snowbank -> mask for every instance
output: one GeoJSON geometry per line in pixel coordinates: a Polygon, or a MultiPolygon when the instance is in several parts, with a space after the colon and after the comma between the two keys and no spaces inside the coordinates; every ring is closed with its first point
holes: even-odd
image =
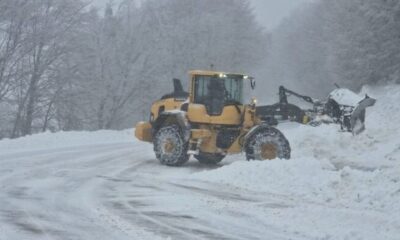
{"type": "Polygon", "coordinates": [[[24,137],[16,139],[4,139],[0,141],[0,153],[20,152],[36,150],[48,150],[58,148],[66,148],[80,146],[102,144],[109,144],[136,141],[134,137],[134,131],[131,129],[128,130],[120,131],[109,131],[105,130],[92,132],[61,132],[55,133],[47,132],[24,137]]]}
{"type": "Polygon", "coordinates": [[[242,160],[243,156],[233,157],[236,161],[232,164],[215,170],[192,174],[191,179],[196,180],[207,179],[207,181],[247,190],[277,194],[283,194],[295,198],[324,203],[337,204],[354,208],[368,208],[387,211],[389,214],[400,210],[400,105],[400,85],[375,88],[364,88],[361,95],[367,93],[378,100],[376,106],[368,109],[366,122],[367,130],[359,136],[353,136],[349,133],[339,132],[339,127],[335,125],[324,125],[316,128],[292,123],[279,126],[291,143],[292,151],[292,160],[286,161],[246,162],[242,160]]]}

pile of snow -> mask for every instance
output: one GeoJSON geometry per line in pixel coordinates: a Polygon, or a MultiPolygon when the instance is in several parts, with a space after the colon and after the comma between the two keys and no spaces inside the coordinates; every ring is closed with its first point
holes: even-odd
{"type": "Polygon", "coordinates": [[[339,132],[339,125],[325,125],[318,127],[305,126],[292,123],[279,126],[291,143],[292,151],[292,160],[257,162],[247,162],[242,160],[244,156],[232,157],[236,160],[233,164],[214,170],[192,174],[191,179],[196,180],[206,179],[207,181],[241,189],[276,194],[284,194],[290,197],[340,205],[356,208],[384,210],[388,212],[400,212],[400,105],[400,85],[375,88],[364,88],[360,97],[367,93],[378,100],[375,106],[367,110],[366,131],[358,136],[353,136],[349,133],[339,132]]]}
{"type": "Polygon", "coordinates": [[[134,133],[132,129],[120,131],[111,131],[105,130],[93,132],[61,132],[55,133],[47,132],[24,137],[16,139],[4,139],[0,141],[0,153],[20,152],[36,150],[47,150],[59,148],[68,148],[77,146],[81,146],[103,144],[108,144],[128,142],[136,141],[134,137],[134,133]]]}
{"type": "Polygon", "coordinates": [[[299,201],[309,201],[360,208],[393,211],[400,211],[400,179],[399,172],[400,168],[385,170],[364,171],[346,167],[340,170],[334,170],[328,163],[312,158],[298,158],[288,161],[256,162],[248,162],[239,161],[225,167],[215,170],[195,174],[190,178],[193,180],[204,180],[233,187],[267,194],[284,195],[299,201]]]}

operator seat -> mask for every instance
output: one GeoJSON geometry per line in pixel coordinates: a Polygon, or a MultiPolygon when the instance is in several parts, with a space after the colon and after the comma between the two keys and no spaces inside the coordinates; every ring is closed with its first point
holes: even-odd
{"type": "Polygon", "coordinates": [[[226,91],[225,86],[223,81],[218,79],[211,79],[208,84],[207,89],[208,87],[208,93],[206,98],[204,102],[205,104],[208,115],[213,116],[218,116],[222,114],[225,104],[225,97],[226,91]]]}

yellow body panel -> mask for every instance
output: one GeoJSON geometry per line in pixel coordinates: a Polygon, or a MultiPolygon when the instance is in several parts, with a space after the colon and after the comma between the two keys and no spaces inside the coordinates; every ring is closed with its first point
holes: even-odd
{"type": "MultiPolygon", "coordinates": [[[[205,106],[201,104],[189,104],[188,111],[187,115],[190,122],[199,123],[213,124],[230,125],[237,125],[241,124],[241,114],[236,110],[238,109],[234,106],[228,106],[224,107],[222,114],[218,116],[211,116],[207,114],[207,111],[205,106]]],[[[242,111],[243,107],[239,107],[240,111],[242,111]]]]}
{"type": "Polygon", "coordinates": [[[201,139],[210,138],[212,136],[212,132],[210,130],[206,129],[191,129],[191,139],[201,139]]]}
{"type": "MultiPolygon", "coordinates": [[[[201,140],[201,144],[199,149],[201,152],[208,153],[215,153],[219,152],[219,150],[216,145],[217,136],[217,132],[213,129],[209,129],[210,133],[211,131],[211,135],[210,137],[204,138],[201,140]]],[[[202,127],[207,127],[205,126],[204,126],[202,127]]],[[[222,150],[221,151],[222,153],[222,150]]]]}
{"type": "Polygon", "coordinates": [[[160,114],[165,111],[179,110],[181,106],[184,102],[180,101],[177,101],[173,98],[168,98],[170,99],[159,100],[154,103],[153,104],[151,108],[152,117],[153,119],[157,119],[159,115],[160,114]]]}
{"type": "Polygon", "coordinates": [[[232,154],[236,154],[242,152],[242,142],[239,142],[242,140],[242,136],[243,136],[249,131],[241,131],[240,135],[239,136],[230,147],[229,149],[218,149],[216,145],[217,138],[218,134],[218,131],[211,131],[212,135],[201,139],[201,144],[199,149],[201,152],[210,153],[219,153],[232,154]]]}
{"type": "Polygon", "coordinates": [[[242,152],[242,142],[239,142],[243,140],[242,136],[244,136],[249,131],[242,130],[240,135],[231,146],[227,151],[228,154],[237,154],[242,152]]]}

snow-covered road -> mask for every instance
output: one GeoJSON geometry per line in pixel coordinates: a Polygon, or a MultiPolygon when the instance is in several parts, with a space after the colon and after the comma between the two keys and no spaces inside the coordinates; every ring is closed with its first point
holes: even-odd
{"type": "MultiPolygon", "coordinates": [[[[44,239],[247,239],[400,239],[400,155],[399,122],[389,128],[382,115],[399,108],[394,103],[389,106],[384,98],[389,90],[375,90],[377,96],[387,104],[378,105],[368,114],[367,131],[360,136],[354,137],[346,133],[337,133],[337,126],[326,126],[315,128],[293,124],[287,124],[280,126],[290,140],[293,150],[293,157],[290,161],[246,162],[242,156],[229,157],[216,167],[205,167],[192,160],[182,168],[171,168],[160,165],[152,152],[152,146],[133,139],[132,130],[117,132],[108,131],[44,134],[13,140],[0,141],[0,240],[44,239]]],[[[392,115],[390,120],[400,120],[400,115],[392,115]]]]}
{"type": "MultiPolygon", "coordinates": [[[[124,167],[128,168],[133,167],[141,162],[129,161],[129,156],[141,153],[130,144],[113,144],[109,145],[97,145],[81,147],[55,149],[50,151],[40,151],[3,155],[1,170],[1,183],[0,207],[2,222],[0,229],[0,239],[11,239],[114,239],[121,236],[120,230],[129,233],[129,228],[108,221],[116,221],[103,212],[103,200],[104,192],[103,185],[112,178],[114,172],[122,171],[124,167]]],[[[139,234],[135,228],[134,234],[139,234]]]]}

